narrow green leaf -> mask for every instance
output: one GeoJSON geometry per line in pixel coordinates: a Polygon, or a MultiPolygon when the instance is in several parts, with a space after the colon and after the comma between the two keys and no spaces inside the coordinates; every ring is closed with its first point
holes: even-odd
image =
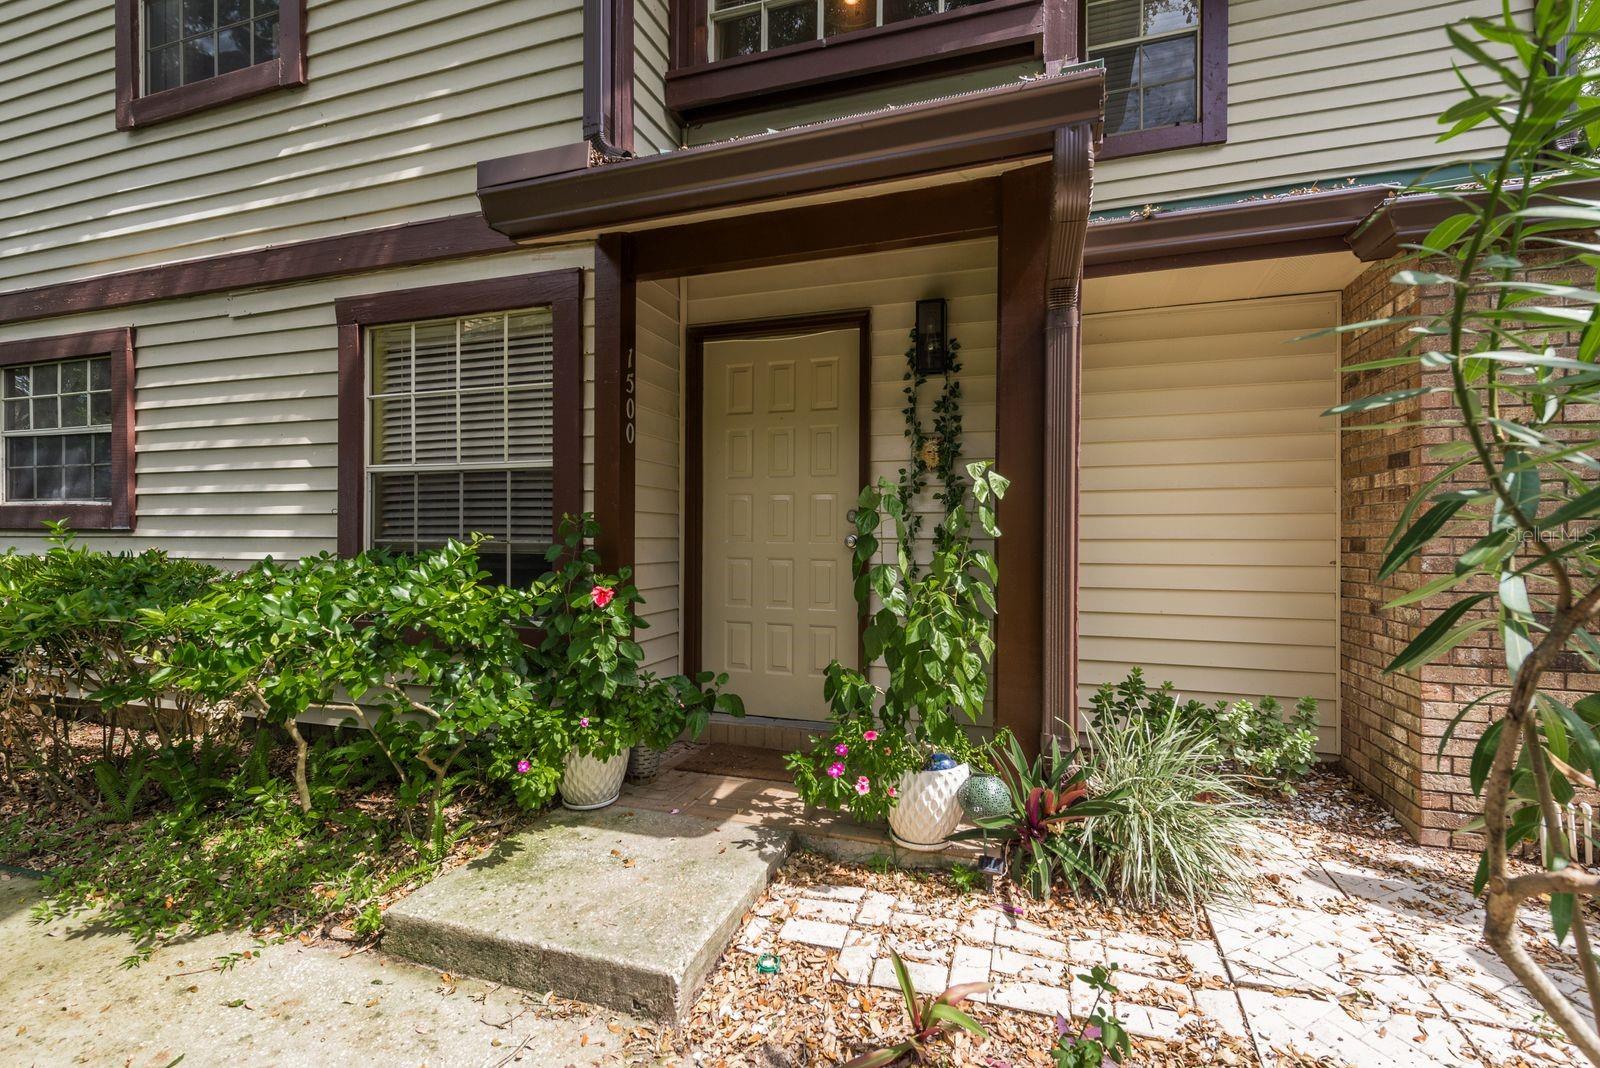
{"type": "Polygon", "coordinates": [[[1494,759],[1499,736],[1504,727],[1506,720],[1496,720],[1480,737],[1474,749],[1470,766],[1470,780],[1474,795],[1480,795],[1494,759]]]}
{"type": "Polygon", "coordinates": [[[1327,409],[1323,414],[1330,415],[1357,413],[1387,407],[1407,400],[1426,395],[1446,391],[1443,387],[1419,387],[1405,389],[1367,397],[1340,404],[1327,409]]]}
{"type": "Polygon", "coordinates": [[[1385,669],[1389,672],[1404,671],[1431,661],[1444,652],[1458,645],[1473,633],[1494,625],[1495,619],[1487,618],[1456,628],[1455,624],[1465,613],[1489,595],[1480,593],[1457,601],[1446,609],[1413,640],[1385,669]]]}
{"type": "Polygon", "coordinates": [[[1425,513],[1393,544],[1377,575],[1380,581],[1393,575],[1410,559],[1422,549],[1464,505],[1465,501],[1452,500],[1436,504],[1425,513]]]}

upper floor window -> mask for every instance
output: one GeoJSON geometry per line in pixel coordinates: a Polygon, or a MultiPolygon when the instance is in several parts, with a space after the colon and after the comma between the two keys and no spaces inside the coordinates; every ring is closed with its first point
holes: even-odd
{"type": "Polygon", "coordinates": [[[1101,156],[1110,156],[1225,141],[1227,62],[1227,0],[1085,0],[1083,22],[1085,58],[1104,62],[1106,85],[1105,128],[1107,139],[1101,156]]]}
{"type": "Polygon", "coordinates": [[[136,128],[305,82],[305,0],[116,0],[117,122],[121,129],[136,128]]]}
{"type": "Polygon", "coordinates": [[[277,59],[279,54],[279,0],[145,0],[144,46],[145,93],[154,93],[194,83],[277,59]]]}
{"type": "Polygon", "coordinates": [[[0,510],[0,528],[38,530],[45,521],[64,520],[77,529],[126,529],[132,526],[133,495],[132,332],[124,329],[60,336],[0,344],[0,510]]]}
{"type": "Polygon", "coordinates": [[[713,0],[709,16],[712,59],[725,59],[754,54],[863,29],[895,23],[972,5],[980,0],[713,0]]]}

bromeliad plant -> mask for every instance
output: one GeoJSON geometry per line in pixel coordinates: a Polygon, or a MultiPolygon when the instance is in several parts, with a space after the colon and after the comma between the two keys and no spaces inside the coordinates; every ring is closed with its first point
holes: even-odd
{"type": "Polygon", "coordinates": [[[957,984],[937,996],[922,1001],[917,995],[904,962],[898,954],[891,949],[891,959],[912,1031],[911,1035],[895,1045],[859,1056],[846,1063],[842,1068],[886,1068],[909,1056],[918,1064],[931,1060],[933,1042],[950,1032],[961,1030],[982,1037],[988,1037],[985,1029],[968,1014],[957,1007],[965,1000],[988,989],[988,983],[957,984]]]}
{"type": "Polygon", "coordinates": [[[1494,636],[1510,686],[1490,691],[1465,707],[1440,744],[1473,712],[1489,717],[1471,761],[1471,786],[1482,797],[1484,850],[1475,886],[1486,893],[1486,940],[1550,1017],[1593,1064],[1600,1065],[1600,973],[1590,932],[1600,875],[1574,863],[1558,809],[1600,774],[1600,694],[1565,701],[1546,674],[1568,660],[1600,672],[1600,557],[1594,532],[1600,517],[1600,444],[1592,411],[1600,396],[1600,295],[1593,283],[1600,265],[1600,203],[1589,191],[1600,178],[1599,68],[1592,61],[1600,35],[1600,1],[1538,0],[1448,29],[1459,52],[1496,78],[1459,77],[1465,96],[1440,117],[1447,138],[1495,126],[1499,158],[1471,165],[1475,189],[1439,194],[1457,205],[1413,250],[1421,263],[1394,275],[1395,284],[1443,293],[1443,310],[1351,325],[1346,330],[1399,328],[1413,341],[1394,358],[1346,368],[1347,373],[1405,368],[1401,387],[1339,404],[1330,415],[1376,412],[1406,405],[1387,426],[1419,426],[1442,469],[1415,493],[1397,522],[1379,578],[1394,576],[1425,551],[1455,560],[1454,568],[1390,602],[1390,607],[1426,603],[1431,620],[1388,666],[1391,671],[1420,670],[1481,631],[1494,636]],[[1573,937],[1588,996],[1583,1009],[1563,995],[1522,941],[1519,913],[1526,904],[1546,901],[1558,941],[1573,937]],[[1513,871],[1510,851],[1542,833],[1548,842],[1542,871],[1513,871]]]}
{"type": "Polygon", "coordinates": [[[976,819],[977,828],[955,833],[953,839],[1000,839],[1009,878],[1039,900],[1047,900],[1057,879],[1086,882],[1100,890],[1104,880],[1090,858],[1096,842],[1085,821],[1118,813],[1122,790],[1091,797],[1086,770],[1053,737],[1049,748],[1031,761],[1010,731],[1001,731],[995,742],[995,767],[1011,793],[1012,805],[1009,814],[976,819]]]}
{"type": "Polygon", "coordinates": [[[906,507],[887,479],[863,490],[856,505],[855,597],[867,622],[863,642],[866,662],[882,660],[888,671],[888,686],[880,690],[862,671],[833,662],[827,668],[824,694],[830,705],[831,731],[817,739],[812,752],[791,754],[787,762],[807,803],[851,810],[859,819],[883,819],[896,801],[895,790],[902,772],[919,770],[934,750],[968,762],[982,760],[962,726],[981,716],[988,690],[987,668],[995,649],[991,635],[997,567],[992,553],[974,544],[974,529],[991,539],[1000,537],[995,508],[1010,484],[986,462],[967,465],[974,504],[954,506],[944,518],[929,566],[911,579],[914,545],[906,507]],[[894,524],[894,564],[877,562],[885,515],[894,524]]]}

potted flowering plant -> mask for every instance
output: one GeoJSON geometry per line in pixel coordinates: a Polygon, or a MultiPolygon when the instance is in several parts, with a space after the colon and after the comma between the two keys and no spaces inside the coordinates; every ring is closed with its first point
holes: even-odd
{"type": "MultiPolygon", "coordinates": [[[[617,800],[628,763],[629,749],[642,742],[662,749],[686,731],[695,736],[704,730],[713,709],[742,716],[744,707],[736,695],[718,692],[728,676],[660,677],[639,668],[645,654],[632,635],[648,626],[635,609],[643,601],[626,568],[613,575],[600,571],[600,558],[591,546],[600,529],[590,514],[563,519],[556,543],[546,555],[553,568],[533,584],[533,600],[544,635],[533,655],[534,684],[548,713],[539,720],[538,736],[523,740],[548,765],[563,768],[559,789],[564,806],[576,809],[601,808],[617,800]]],[[[525,756],[515,765],[518,774],[534,768],[535,762],[525,756]]]]}
{"type": "Polygon", "coordinates": [[[848,809],[861,820],[887,817],[896,840],[909,849],[940,850],[962,816],[956,796],[980,754],[964,730],[981,715],[988,690],[987,666],[995,648],[990,634],[997,569],[991,552],[973,545],[974,525],[991,539],[999,536],[994,507],[1009,484],[985,462],[968,465],[974,507],[963,498],[953,502],[939,530],[930,564],[919,572],[913,568],[908,546],[913,542],[905,504],[887,479],[862,491],[857,507],[856,599],[868,621],[863,642],[867,661],[882,659],[889,672],[889,686],[880,690],[860,671],[832,662],[827,669],[824,693],[830,705],[830,731],[814,740],[813,750],[788,756],[801,795],[812,805],[848,809]],[[895,525],[896,563],[875,563],[885,513],[895,525]]]}

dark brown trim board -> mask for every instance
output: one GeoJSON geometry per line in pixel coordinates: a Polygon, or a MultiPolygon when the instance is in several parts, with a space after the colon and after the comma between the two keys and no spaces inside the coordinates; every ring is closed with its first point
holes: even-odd
{"type": "Polygon", "coordinates": [[[1202,0],[1200,19],[1200,51],[1198,71],[1198,121],[1161,128],[1144,130],[1107,136],[1096,153],[1098,159],[1112,159],[1180,148],[1223,143],[1227,141],[1229,0],[1202,0]]]}
{"type": "Polygon", "coordinates": [[[141,17],[145,0],[115,0],[116,126],[124,130],[140,128],[281,89],[306,85],[306,0],[281,0],[279,11],[279,33],[278,58],[190,84],[151,94],[143,92],[141,17]]]}
{"type": "Polygon", "coordinates": [[[1394,192],[1387,186],[1358,186],[1339,190],[1272,197],[1209,208],[1158,213],[1150,216],[1092,223],[1090,227],[1084,271],[1091,276],[1113,274],[1348,249],[1347,236],[1394,192]]]}
{"type": "Polygon", "coordinates": [[[577,172],[533,176],[478,188],[479,198],[490,225],[513,238],[526,239],[621,228],[635,223],[928,175],[1049,153],[1052,132],[1062,124],[1100,120],[1104,78],[1099,68],[1085,68],[949,98],[643,158],[630,159],[577,172]]]}
{"type": "Polygon", "coordinates": [[[1008,728],[1031,755],[1042,735],[1043,621],[1042,563],[1044,556],[1045,290],[1049,254],[1050,166],[1038,165],[1008,172],[999,179],[996,470],[1011,481],[1012,490],[1000,503],[998,517],[1002,536],[995,545],[999,574],[994,672],[996,728],[1008,728]]]}
{"type": "Polygon", "coordinates": [[[516,243],[488,227],[480,214],[469,214],[357,232],[351,234],[114,273],[87,279],[0,293],[0,325],[225,291],[243,287],[299,282],[378,269],[411,266],[455,258],[516,250],[516,243]]]}
{"type": "Polygon", "coordinates": [[[633,566],[635,559],[635,464],[637,404],[636,337],[637,295],[631,264],[631,238],[625,235],[602,235],[595,248],[594,311],[595,386],[594,411],[594,512],[601,531],[595,546],[606,568],[613,570],[633,566]]]}
{"type": "Polygon", "coordinates": [[[582,510],[583,410],[582,270],[570,269],[487,280],[377,293],[338,300],[334,307],[339,330],[338,391],[339,440],[338,445],[338,544],[341,555],[353,555],[365,548],[366,416],[367,371],[364,336],[367,327],[434,318],[446,318],[548,305],[553,313],[555,350],[554,369],[555,448],[554,515],[576,514],[582,510]]]}
{"type": "Polygon", "coordinates": [[[0,366],[98,356],[110,356],[112,400],[111,464],[111,502],[103,504],[30,502],[14,504],[0,502],[0,529],[42,534],[44,522],[64,520],[76,531],[132,531],[136,521],[135,420],[135,340],[133,328],[122,328],[0,343],[0,366]]]}
{"type": "Polygon", "coordinates": [[[631,154],[634,144],[633,84],[634,80],[634,5],[626,0],[587,0],[584,4],[583,65],[583,137],[605,156],[631,154]]]}
{"type": "Polygon", "coordinates": [[[998,178],[985,178],[904,192],[766,212],[757,220],[742,216],[640,231],[634,237],[634,268],[639,280],[785,264],[826,257],[872,252],[987,236],[996,232],[998,178]]]}
{"type": "MultiPolygon", "coordinates": [[[[701,641],[704,543],[703,523],[704,485],[703,413],[704,397],[704,350],[707,340],[780,336],[802,330],[857,329],[859,334],[860,365],[859,386],[859,484],[865,486],[870,479],[871,385],[871,314],[869,308],[692,326],[687,329],[684,369],[685,407],[684,441],[685,453],[683,516],[684,534],[682,585],[680,592],[681,634],[680,667],[688,675],[703,668],[701,641]]],[[[863,632],[866,621],[859,621],[863,632]]]]}
{"type": "Polygon", "coordinates": [[[1043,657],[1042,740],[1076,728],[1079,643],[1079,488],[1081,397],[1081,287],[1091,201],[1094,142],[1087,123],[1059,129],[1052,164],[1052,182],[1048,229],[1049,264],[1046,276],[1046,343],[1044,447],[1043,657]]]}
{"type": "Polygon", "coordinates": [[[699,118],[731,108],[767,105],[779,93],[785,100],[863,87],[890,75],[926,74],[928,67],[964,57],[1019,58],[1043,54],[1044,9],[1062,0],[991,0],[944,12],[802,43],[757,54],[711,62],[706,25],[707,0],[673,0],[673,61],[666,78],[666,103],[674,112],[699,118]]]}

